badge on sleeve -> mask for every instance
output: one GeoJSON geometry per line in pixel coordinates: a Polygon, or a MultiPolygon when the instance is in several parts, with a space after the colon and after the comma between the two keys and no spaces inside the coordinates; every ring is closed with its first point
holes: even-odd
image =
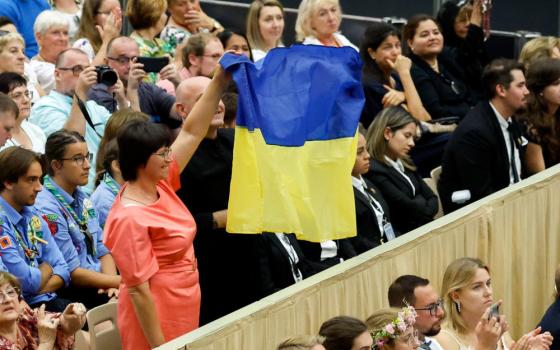
{"type": "Polygon", "coordinates": [[[58,232],[58,225],[56,221],[58,219],[58,215],[54,214],[45,214],[47,215],[42,215],[44,220],[47,222],[48,226],[50,231],[53,236],[58,232]]]}
{"type": "Polygon", "coordinates": [[[11,240],[9,236],[5,235],[0,237],[0,247],[3,249],[5,249],[11,246],[12,246],[12,244],[11,240]]]}

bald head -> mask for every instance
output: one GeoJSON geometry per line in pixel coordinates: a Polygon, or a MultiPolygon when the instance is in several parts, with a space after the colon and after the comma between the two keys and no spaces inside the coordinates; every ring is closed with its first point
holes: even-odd
{"type": "Polygon", "coordinates": [[[116,47],[126,46],[128,47],[135,46],[138,51],[138,46],[135,40],[134,39],[127,36],[120,36],[115,38],[110,41],[107,47],[107,53],[110,57],[113,53],[113,48],[116,47]]]}
{"type": "MultiPolygon", "coordinates": [[[[178,114],[184,119],[188,116],[196,103],[200,98],[211,82],[211,79],[203,76],[196,76],[198,77],[193,77],[183,80],[176,89],[176,109],[178,114]]],[[[225,108],[223,103],[221,100],[214,115],[214,117],[209,126],[209,134],[206,136],[211,138],[215,137],[215,130],[223,125],[223,121],[225,108]]]]}

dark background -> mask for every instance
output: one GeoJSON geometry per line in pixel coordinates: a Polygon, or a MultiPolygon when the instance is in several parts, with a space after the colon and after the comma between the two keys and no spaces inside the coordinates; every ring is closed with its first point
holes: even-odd
{"type": "MultiPolygon", "coordinates": [[[[522,45],[526,40],[525,35],[514,33],[518,31],[539,32],[544,35],[558,35],[560,26],[560,0],[493,0],[492,20],[491,25],[493,30],[503,31],[512,33],[495,33],[488,39],[487,44],[490,55],[494,57],[516,57],[522,45]]],[[[344,15],[371,17],[378,19],[385,17],[407,18],[416,13],[436,14],[442,0],[340,0],[344,15]]],[[[203,10],[216,19],[226,27],[242,31],[245,31],[245,18],[248,8],[217,4],[210,0],[200,0],[203,10]]],[[[359,45],[363,33],[369,22],[358,19],[346,18],[342,20],[341,30],[354,44],[359,45]]],[[[301,0],[281,0],[287,10],[284,40],[286,44],[293,44],[295,35],[294,29],[296,14],[289,9],[297,9],[301,0]]],[[[251,0],[228,1],[234,5],[241,5],[250,4],[251,0]]]]}

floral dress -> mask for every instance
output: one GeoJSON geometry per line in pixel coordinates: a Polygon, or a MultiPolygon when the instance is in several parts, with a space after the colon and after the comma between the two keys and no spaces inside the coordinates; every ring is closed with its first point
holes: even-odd
{"type": "MultiPolygon", "coordinates": [[[[139,55],[145,57],[162,57],[168,55],[172,57],[174,56],[174,47],[169,43],[159,38],[154,38],[153,40],[149,40],[141,37],[133,33],[130,37],[134,39],[138,45],[139,49],[139,55]]],[[[144,81],[155,84],[158,80],[158,73],[152,72],[147,74],[147,76],[144,81]]]]}
{"type": "MultiPolygon", "coordinates": [[[[18,320],[18,338],[16,344],[0,335],[0,350],[31,350],[38,349],[39,343],[38,326],[38,319],[31,308],[25,308],[21,313],[18,320]]],[[[74,335],[68,336],[59,330],[57,333],[57,340],[56,338],[54,349],[68,350],[72,349],[75,340],[74,335]]],[[[58,312],[56,316],[61,315],[58,312]]]]}

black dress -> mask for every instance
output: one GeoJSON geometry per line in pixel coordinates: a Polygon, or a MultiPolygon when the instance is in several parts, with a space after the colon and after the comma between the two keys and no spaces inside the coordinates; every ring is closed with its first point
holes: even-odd
{"type": "Polygon", "coordinates": [[[257,236],[245,234],[229,234],[223,229],[213,229],[212,212],[227,209],[232,168],[233,152],[233,129],[219,129],[217,139],[204,139],[181,174],[181,189],[176,193],[190,210],[197,224],[197,232],[194,243],[195,253],[198,261],[199,277],[201,289],[201,307],[200,324],[205,324],[257,300],[259,296],[258,278],[259,274],[255,249],[257,236]]]}

